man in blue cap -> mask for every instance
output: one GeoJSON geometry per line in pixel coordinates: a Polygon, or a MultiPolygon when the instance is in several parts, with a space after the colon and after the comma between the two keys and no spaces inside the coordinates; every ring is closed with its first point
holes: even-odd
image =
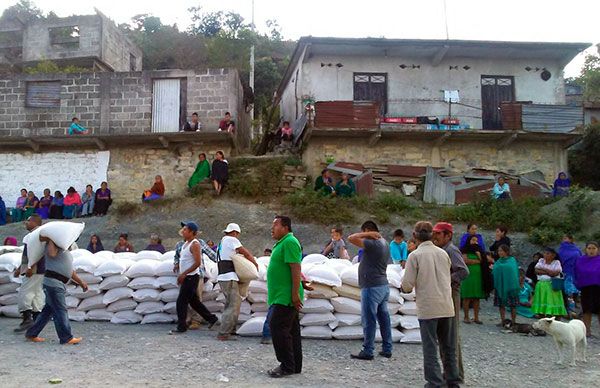
{"type": "Polygon", "coordinates": [[[201,249],[201,244],[196,238],[199,228],[198,224],[192,221],[186,221],[181,223],[182,228],[181,232],[184,242],[180,252],[179,271],[177,282],[180,287],[179,295],[176,304],[178,319],[178,324],[177,329],[170,332],[172,334],[182,333],[187,331],[187,313],[188,305],[205,319],[209,324],[210,329],[217,323],[218,319],[214,314],[210,313],[203,303],[198,299],[197,290],[200,279],[200,270],[202,262],[201,249]]]}

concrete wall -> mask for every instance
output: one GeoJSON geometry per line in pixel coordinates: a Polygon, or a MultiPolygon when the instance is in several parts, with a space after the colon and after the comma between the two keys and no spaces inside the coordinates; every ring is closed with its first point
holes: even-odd
{"type": "Polygon", "coordinates": [[[492,59],[478,58],[446,59],[434,68],[430,62],[422,59],[391,57],[337,56],[314,55],[304,61],[297,85],[289,82],[282,98],[282,112],[284,119],[295,120],[296,104],[301,104],[293,97],[294,87],[298,87],[297,98],[305,94],[313,95],[317,101],[342,100],[353,100],[353,72],[388,73],[388,116],[448,116],[448,106],[443,100],[442,90],[460,90],[461,103],[475,107],[453,106],[453,116],[458,116],[462,123],[469,124],[472,128],[481,129],[481,75],[514,76],[516,100],[529,101],[542,104],[565,104],[564,82],[561,64],[551,61],[512,59],[492,59]],[[547,68],[553,76],[547,81],[542,81],[539,72],[524,70],[528,66],[534,68],[547,68]],[[342,63],[343,67],[322,67],[321,63],[342,63]],[[399,64],[407,64],[410,68],[400,69],[399,64]],[[421,69],[411,69],[412,64],[419,65],[421,69]],[[449,70],[449,66],[457,66],[458,70],[449,70]],[[466,65],[470,66],[469,70],[462,69],[466,65]]]}
{"type": "Polygon", "coordinates": [[[110,64],[114,71],[125,72],[131,71],[130,64],[130,53],[136,57],[135,66],[133,70],[138,71],[142,70],[142,60],[143,54],[140,48],[135,45],[130,39],[125,36],[111,20],[104,16],[100,16],[103,22],[102,33],[102,59],[105,63],[110,64]]]}
{"type": "Polygon", "coordinates": [[[238,125],[237,140],[243,145],[248,143],[248,119],[243,107],[243,92],[237,71],[233,69],[210,69],[206,70],[173,70],[111,73],[105,72],[97,73],[19,75],[0,81],[0,136],[12,136],[65,135],[73,117],[79,117],[82,125],[95,133],[116,133],[120,134],[146,132],[151,132],[153,80],[159,78],[174,78],[183,79],[187,88],[187,102],[186,106],[188,119],[193,112],[198,112],[205,131],[216,131],[220,120],[228,110],[238,125]],[[31,108],[24,106],[28,81],[56,80],[61,82],[61,103],[59,108],[31,108]]]}
{"type": "Polygon", "coordinates": [[[166,186],[166,195],[170,197],[186,194],[187,181],[195,169],[199,153],[204,152],[212,163],[215,152],[221,149],[228,158],[232,150],[227,142],[211,142],[179,148],[180,153],[176,154],[168,150],[141,146],[119,148],[108,151],[85,150],[43,153],[22,152],[0,153],[0,193],[8,207],[13,207],[21,188],[34,191],[37,196],[42,195],[44,189],[48,188],[53,192],[60,189],[65,195],[67,188],[73,185],[80,194],[84,192],[86,184],[92,184],[95,190],[103,180],[108,182],[115,201],[138,201],[143,191],[150,188],[156,175],[162,175],[166,186]]]}
{"type": "Polygon", "coordinates": [[[6,203],[7,207],[14,207],[16,200],[20,193],[20,189],[25,188],[33,191],[38,197],[42,195],[45,188],[50,188],[53,196],[55,191],[60,190],[64,195],[70,186],[75,187],[78,192],[83,193],[87,184],[91,184],[95,187],[99,187],[100,183],[107,180],[107,173],[110,155],[109,151],[101,151],[87,150],[89,151],[55,152],[40,154],[29,152],[0,153],[0,190],[0,194],[6,203]]]}
{"type": "Polygon", "coordinates": [[[567,171],[567,152],[556,142],[528,142],[517,140],[504,150],[497,150],[497,144],[482,141],[462,142],[447,142],[437,148],[431,141],[399,140],[382,140],[372,147],[365,146],[365,139],[357,139],[345,138],[341,141],[335,138],[312,138],[306,146],[302,157],[309,174],[314,179],[326,165],[327,158],[332,156],[335,161],[343,161],[366,164],[390,164],[424,166],[444,167],[463,172],[475,167],[499,170],[511,173],[519,173],[534,170],[542,171],[547,182],[553,182],[559,171],[567,171]]]}

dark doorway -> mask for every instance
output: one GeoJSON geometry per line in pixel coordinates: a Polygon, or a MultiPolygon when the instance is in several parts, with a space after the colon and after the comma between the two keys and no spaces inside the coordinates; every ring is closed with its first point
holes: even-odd
{"type": "Polygon", "coordinates": [[[482,110],[482,128],[492,130],[503,129],[502,124],[500,106],[501,102],[511,102],[515,100],[514,93],[514,77],[510,76],[499,76],[481,75],[481,82],[482,110]]]}
{"type": "Polygon", "coordinates": [[[376,101],[380,103],[380,113],[383,117],[387,112],[387,73],[354,73],[354,87],[353,85],[354,96],[353,101],[376,101]]]}

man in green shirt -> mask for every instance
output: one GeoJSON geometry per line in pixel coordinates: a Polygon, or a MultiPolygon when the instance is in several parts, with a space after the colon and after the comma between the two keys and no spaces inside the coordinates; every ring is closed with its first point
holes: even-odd
{"type": "Polygon", "coordinates": [[[273,239],[277,241],[273,248],[267,274],[268,302],[272,309],[271,317],[269,322],[274,350],[280,365],[268,372],[269,376],[276,378],[282,377],[301,372],[302,366],[302,351],[299,315],[304,297],[303,289],[301,283],[301,270],[302,250],[299,242],[292,232],[291,219],[285,216],[276,216],[273,222],[271,232],[273,239]]]}

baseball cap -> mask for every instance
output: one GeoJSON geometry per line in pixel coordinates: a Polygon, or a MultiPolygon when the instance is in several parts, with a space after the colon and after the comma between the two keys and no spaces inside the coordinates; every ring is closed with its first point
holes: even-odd
{"type": "Polygon", "coordinates": [[[452,224],[445,222],[437,222],[433,228],[433,232],[446,232],[453,233],[453,228],[452,224]]]}
{"type": "Polygon", "coordinates": [[[194,232],[198,232],[199,231],[199,227],[198,224],[192,221],[182,221],[181,224],[182,227],[186,227],[190,230],[194,232]]]}
{"type": "Polygon", "coordinates": [[[223,232],[224,233],[236,232],[241,233],[241,230],[239,225],[235,223],[229,223],[226,228],[223,232]]]}

